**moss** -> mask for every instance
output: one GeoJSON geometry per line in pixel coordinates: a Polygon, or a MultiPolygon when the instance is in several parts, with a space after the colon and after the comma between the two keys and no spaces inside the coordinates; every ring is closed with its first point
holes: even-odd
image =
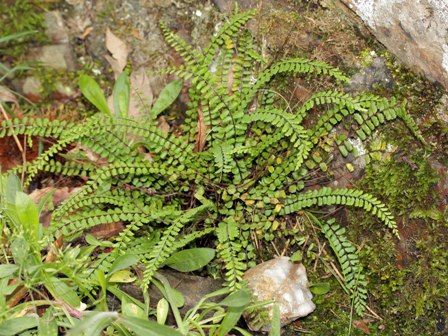
{"type": "Polygon", "coordinates": [[[443,319],[448,293],[448,251],[442,247],[446,246],[447,216],[436,208],[440,198],[434,190],[434,186],[438,179],[436,172],[431,168],[423,151],[418,151],[408,157],[404,155],[386,160],[373,162],[366,170],[366,175],[359,183],[361,188],[381,198],[392,210],[401,224],[400,233],[403,238],[399,242],[389,234],[385,236],[376,229],[377,223],[371,218],[363,216],[358,212],[352,212],[349,216],[349,221],[358,225],[352,225],[350,231],[351,239],[364,247],[360,251],[360,257],[366,269],[369,282],[370,304],[384,320],[384,335],[441,335],[447,332],[443,319]]]}

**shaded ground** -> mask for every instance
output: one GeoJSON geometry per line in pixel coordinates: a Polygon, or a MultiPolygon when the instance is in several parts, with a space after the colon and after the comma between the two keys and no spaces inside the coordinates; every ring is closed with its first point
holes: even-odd
{"type": "MultiPolygon", "coordinates": [[[[338,212],[338,216],[348,225],[351,238],[358,245],[368,275],[370,295],[368,304],[376,314],[370,313],[362,320],[355,317],[351,324],[350,301],[331,274],[331,256],[319,253],[320,240],[307,227],[302,234],[315,243],[301,246],[311,282],[330,282],[331,292],[315,298],[317,309],[313,314],[290,325],[287,332],[293,336],[302,331],[315,335],[347,335],[350,324],[352,335],[443,335],[447,334],[448,267],[446,206],[448,201],[447,158],[448,149],[446,108],[448,100],[442,89],[405,69],[361,28],[353,23],[344,11],[327,1],[256,1],[240,0],[241,8],[259,7],[258,18],[251,23],[251,30],[261,46],[261,53],[277,59],[300,55],[329,62],[354,76],[354,82],[348,89],[355,91],[372,90],[377,93],[408,100],[411,113],[416,120],[428,144],[424,146],[413,139],[403,125],[397,123],[375,135],[365,149],[374,154],[357,158],[348,170],[346,160],[336,157],[329,173],[316,181],[322,185],[334,180],[340,185],[356,185],[376,195],[387,204],[398,218],[402,240],[398,242],[378,227],[375,221],[357,212],[338,212]],[[364,169],[366,159],[371,163],[364,169]]],[[[135,69],[143,67],[151,78],[151,88],[156,96],[168,79],[155,73],[162,67],[181,62],[175,52],[166,46],[157,23],[162,20],[197,47],[203,45],[222,16],[231,11],[227,1],[124,0],[110,1],[69,0],[29,6],[23,0],[0,6],[2,15],[14,15],[21,10],[31,13],[29,21],[15,29],[38,29],[38,35],[8,50],[0,61],[12,64],[27,61],[35,68],[7,79],[2,84],[14,89],[34,101],[35,106],[21,100],[21,114],[43,115],[53,118],[77,119],[89,113],[90,106],[81,99],[73,80],[82,72],[96,76],[110,93],[114,75],[106,59],[105,34],[107,27],[127,43],[131,50],[129,66],[135,69]],[[44,33],[43,10],[57,10],[65,23],[55,36],[44,33]],[[62,46],[47,59],[41,59],[42,46],[62,46]],[[60,56],[66,62],[64,67],[56,58],[60,56]],[[67,40],[61,40],[66,31],[67,40]],[[40,67],[35,60],[44,62],[40,67]]],[[[301,78],[289,81],[280,79],[275,83],[292,106],[303,101],[315,90],[326,83],[309,84],[301,78]]],[[[5,138],[0,144],[0,158],[3,170],[21,161],[12,138],[5,138]]],[[[178,122],[185,98],[182,94],[167,120],[172,126],[178,122]]],[[[267,248],[266,254],[275,255],[275,250],[267,248]]],[[[290,245],[291,254],[300,247],[290,245]]],[[[6,28],[0,28],[2,34],[8,33],[6,28]]]]}

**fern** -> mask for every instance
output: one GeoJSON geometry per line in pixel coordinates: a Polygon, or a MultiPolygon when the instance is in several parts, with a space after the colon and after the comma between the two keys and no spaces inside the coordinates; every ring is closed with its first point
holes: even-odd
{"type": "Polygon", "coordinates": [[[349,242],[345,235],[345,229],[334,223],[334,220],[330,220],[321,226],[322,232],[329,242],[330,246],[336,255],[342,270],[342,272],[344,279],[345,289],[351,296],[353,303],[353,307],[358,315],[363,316],[366,306],[367,293],[365,276],[354,246],[349,242]]]}
{"type": "Polygon", "coordinates": [[[228,221],[220,223],[216,229],[216,233],[218,240],[218,247],[219,254],[225,265],[226,270],[225,275],[228,287],[233,290],[239,289],[241,286],[241,281],[246,265],[241,257],[242,246],[238,241],[239,232],[237,224],[232,220],[228,220],[228,221]]]}
{"type": "MultiPolygon", "coordinates": [[[[34,161],[15,170],[26,174],[28,184],[41,172],[85,177],[87,182],[54,210],[50,227],[45,230],[46,238],[52,239],[62,236],[66,241],[81,235],[100,224],[123,223],[123,230],[112,238],[108,249],[100,248],[91,263],[107,275],[114,259],[129,251],[136,254],[144,265],[142,284],[146,290],[157,270],[173,252],[195,242],[199,245],[206,234],[208,244],[214,241],[227,285],[233,290],[240,288],[247,262],[256,260],[251,237],[260,233],[278,236],[282,233],[272,229],[274,222],[286,216],[298,216],[305,209],[337,205],[360,208],[377,218],[398,237],[398,230],[392,214],[380,200],[359,190],[347,189],[313,188],[313,177],[320,174],[332,157],[327,154],[329,141],[342,126],[349,135],[366,140],[385,123],[401,120],[419,140],[424,142],[416,125],[406,111],[404,103],[370,94],[353,95],[342,92],[340,86],[349,80],[339,69],[320,61],[303,58],[292,58],[276,62],[262,57],[245,25],[256,13],[251,11],[237,14],[225,22],[203,50],[195,49],[162,23],[161,29],[167,41],[185,60],[184,64],[163,71],[189,81],[189,100],[184,122],[177,134],[167,134],[159,130],[153,119],[138,120],[96,114],[81,123],[70,123],[40,119],[16,119],[0,123],[0,137],[23,134],[29,137],[52,138],[56,142],[34,161]],[[332,79],[332,89],[316,92],[300,106],[291,110],[268,86],[279,75],[299,76],[307,80],[323,77],[332,79]]],[[[341,264],[346,285],[358,314],[363,312],[366,297],[365,284],[360,265],[352,245],[347,241],[342,228],[329,221],[322,229],[341,264]]],[[[335,142],[343,156],[347,156],[354,148],[348,140],[340,139],[335,142]]]]}
{"type": "Polygon", "coordinates": [[[156,271],[169,256],[177,249],[179,245],[175,243],[175,239],[179,234],[182,228],[196,216],[210,207],[210,204],[205,204],[196,208],[190,209],[173,222],[163,233],[158,243],[153,248],[151,252],[144,262],[146,267],[143,276],[142,285],[144,289],[149,285],[156,271]]]}

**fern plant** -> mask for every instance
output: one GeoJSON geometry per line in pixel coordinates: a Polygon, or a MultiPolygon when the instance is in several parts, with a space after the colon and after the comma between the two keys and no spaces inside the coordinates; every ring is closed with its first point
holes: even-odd
{"type": "MultiPolygon", "coordinates": [[[[397,226],[391,213],[380,200],[359,190],[307,187],[311,171],[324,169],[329,158],[325,153],[326,142],[339,125],[350,125],[354,133],[363,141],[385,122],[401,119],[418,138],[422,139],[415,124],[406,112],[405,103],[369,94],[354,96],[335,90],[317,92],[293,111],[268,86],[276,76],[291,75],[309,79],[328,76],[338,88],[349,80],[341,71],[323,62],[304,58],[292,58],[275,62],[265,59],[258,53],[252,37],[243,27],[254,15],[253,10],[234,15],[214,34],[209,45],[197,51],[162,23],[161,28],[168,43],[185,59],[182,65],[165,69],[165,73],[172,74],[188,83],[189,102],[181,134],[168,134],[158,129],[153,115],[142,121],[98,113],[79,124],[41,119],[19,119],[2,122],[0,136],[23,134],[29,138],[39,136],[55,138],[55,143],[33,162],[15,170],[26,173],[28,183],[41,172],[88,177],[86,184],[53,211],[51,226],[44,232],[48,240],[64,237],[65,242],[77,237],[98,225],[119,222],[125,224],[123,231],[114,239],[113,246],[104,248],[91,262],[107,275],[114,260],[129,251],[139,250],[139,259],[145,266],[142,281],[144,290],[150,284],[157,269],[162,266],[172,253],[204,236],[215,236],[219,259],[225,267],[224,275],[228,286],[232,291],[241,288],[243,273],[249,260],[255,258],[251,233],[271,228],[277,219],[295,215],[305,209],[338,205],[363,209],[379,219],[385,226],[398,236],[397,226]],[[66,150],[74,144],[96,154],[101,160],[70,161],[66,150]],[[141,239],[149,235],[161,237],[147,249],[139,249],[141,239]]],[[[362,316],[366,303],[365,280],[354,248],[345,237],[343,229],[329,222],[321,227],[341,265],[346,287],[352,298],[356,312],[362,316]]],[[[349,141],[339,141],[339,149],[344,157],[354,150],[349,141]]]]}

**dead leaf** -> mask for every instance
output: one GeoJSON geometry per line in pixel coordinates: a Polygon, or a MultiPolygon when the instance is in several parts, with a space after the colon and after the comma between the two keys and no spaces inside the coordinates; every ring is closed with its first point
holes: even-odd
{"type": "Polygon", "coordinates": [[[159,116],[157,120],[158,120],[158,127],[162,132],[167,133],[168,133],[170,129],[170,125],[167,122],[164,116],[159,116]]]}
{"type": "Polygon", "coordinates": [[[207,126],[205,125],[204,118],[201,106],[199,106],[198,111],[198,120],[196,137],[195,150],[197,152],[201,152],[205,146],[205,142],[207,130],[207,126]]]}
{"type": "Polygon", "coordinates": [[[122,72],[126,65],[129,52],[128,48],[124,42],[111,32],[109,28],[107,28],[106,33],[106,47],[113,56],[105,55],[106,60],[110,63],[116,78],[122,72]]]}
{"type": "Polygon", "coordinates": [[[87,36],[93,31],[93,27],[91,26],[89,27],[87,27],[84,31],[79,37],[79,38],[83,40],[86,39],[87,36]]]}
{"type": "Polygon", "coordinates": [[[131,93],[128,114],[128,116],[133,117],[138,117],[142,115],[145,109],[149,112],[153,102],[153,94],[149,79],[144,68],[140,68],[132,73],[130,77],[131,93]]]}
{"type": "Polygon", "coordinates": [[[95,238],[99,239],[103,239],[112,237],[120,233],[124,228],[124,226],[122,222],[113,222],[115,223],[110,223],[100,224],[93,227],[90,231],[90,232],[95,238]]]}
{"type": "Polygon", "coordinates": [[[4,102],[13,103],[17,104],[18,102],[16,97],[9,89],[4,86],[0,85],[0,102],[4,102]]]}
{"type": "Polygon", "coordinates": [[[44,208],[40,215],[40,221],[44,227],[48,227],[51,221],[52,209],[57,206],[73,194],[77,192],[81,188],[77,187],[73,188],[66,187],[60,188],[48,187],[44,187],[46,188],[36,189],[29,195],[35,204],[39,203],[47,194],[51,193],[53,194],[51,198],[52,202],[48,203],[50,204],[44,208]]]}
{"type": "Polygon", "coordinates": [[[364,320],[354,320],[353,323],[353,325],[355,328],[360,330],[366,334],[370,334],[370,332],[369,328],[367,324],[364,320]]]}

